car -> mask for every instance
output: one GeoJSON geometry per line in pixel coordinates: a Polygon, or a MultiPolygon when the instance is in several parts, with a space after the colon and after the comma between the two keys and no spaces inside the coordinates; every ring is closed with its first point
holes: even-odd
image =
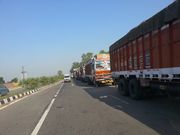
{"type": "Polygon", "coordinates": [[[65,74],[64,77],[64,82],[71,82],[71,78],[69,74],[65,74]]]}
{"type": "Polygon", "coordinates": [[[3,85],[0,85],[0,96],[4,96],[8,94],[9,93],[9,89],[3,85]]]}

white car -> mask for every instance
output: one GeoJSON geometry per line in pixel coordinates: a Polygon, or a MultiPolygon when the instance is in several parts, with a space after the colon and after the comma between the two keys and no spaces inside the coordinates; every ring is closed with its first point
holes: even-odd
{"type": "Polygon", "coordinates": [[[65,74],[64,77],[64,82],[71,82],[71,78],[69,74],[65,74]]]}

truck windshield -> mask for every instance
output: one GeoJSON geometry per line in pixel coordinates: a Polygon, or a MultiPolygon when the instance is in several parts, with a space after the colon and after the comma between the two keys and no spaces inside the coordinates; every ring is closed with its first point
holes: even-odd
{"type": "Polygon", "coordinates": [[[96,69],[103,69],[110,70],[110,61],[96,61],[96,69]]]}

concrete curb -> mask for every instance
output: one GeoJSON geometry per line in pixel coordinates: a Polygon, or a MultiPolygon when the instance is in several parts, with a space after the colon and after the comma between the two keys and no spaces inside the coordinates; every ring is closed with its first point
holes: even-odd
{"type": "Polygon", "coordinates": [[[2,105],[9,104],[7,103],[12,102],[23,97],[28,96],[39,91],[40,90],[44,90],[56,85],[57,85],[63,81],[60,81],[60,82],[46,86],[43,86],[43,87],[32,90],[26,92],[20,93],[16,95],[10,96],[12,97],[5,98],[0,100],[0,108],[2,105]]]}

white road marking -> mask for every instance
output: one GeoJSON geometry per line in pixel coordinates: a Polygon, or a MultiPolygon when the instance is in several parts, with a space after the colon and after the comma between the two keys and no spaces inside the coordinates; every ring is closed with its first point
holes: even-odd
{"type": "Polygon", "coordinates": [[[107,96],[101,96],[98,98],[103,99],[109,97],[107,96]]]}
{"type": "Polygon", "coordinates": [[[125,104],[130,104],[128,102],[117,97],[110,95],[103,95],[105,96],[101,96],[98,98],[103,99],[110,97],[115,99],[125,104]]]}
{"type": "Polygon", "coordinates": [[[61,90],[63,86],[64,83],[63,82],[60,88],[56,93],[54,96],[54,97],[51,101],[47,108],[41,117],[38,123],[35,128],[31,134],[32,135],[37,135],[40,129],[48,114],[57,96],[61,90]]]}

